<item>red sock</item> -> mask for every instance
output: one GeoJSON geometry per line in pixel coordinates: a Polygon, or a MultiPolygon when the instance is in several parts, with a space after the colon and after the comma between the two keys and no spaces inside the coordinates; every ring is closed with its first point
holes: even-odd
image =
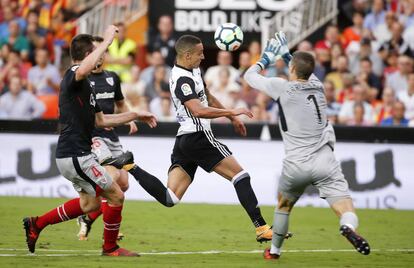
{"type": "Polygon", "coordinates": [[[87,214],[87,215],[90,221],[91,219],[92,223],[94,221],[102,214],[102,209],[103,203],[102,203],[100,208],[97,210],[87,214]]]}
{"type": "Polygon", "coordinates": [[[106,204],[102,204],[103,206],[103,210],[104,232],[104,240],[103,249],[106,250],[110,250],[117,246],[117,243],[116,243],[122,218],[121,214],[123,206],[113,207],[110,206],[106,204]]]}
{"type": "Polygon", "coordinates": [[[43,229],[45,227],[50,224],[54,224],[72,219],[84,214],[80,206],[80,201],[79,197],[74,199],[70,200],[65,203],[41,216],[37,218],[36,224],[39,229],[43,229]]]}

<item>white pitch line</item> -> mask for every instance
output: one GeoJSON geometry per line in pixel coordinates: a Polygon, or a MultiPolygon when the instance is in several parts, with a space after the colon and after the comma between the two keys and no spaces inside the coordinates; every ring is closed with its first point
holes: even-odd
{"type": "MultiPolygon", "coordinates": [[[[39,255],[27,253],[25,254],[0,254],[0,257],[54,257],[62,257],[85,256],[100,256],[100,251],[96,250],[69,250],[55,249],[57,250],[49,249],[38,249],[37,252],[78,252],[80,253],[73,253],[65,254],[61,253],[55,254],[41,254],[39,255]],[[90,253],[82,254],[81,252],[92,252],[90,253]]],[[[200,254],[198,255],[225,254],[253,254],[262,253],[264,250],[237,251],[231,251],[212,250],[208,251],[193,251],[171,252],[141,252],[140,255],[193,255],[200,254]]],[[[321,253],[344,252],[356,252],[352,249],[304,249],[302,250],[285,250],[284,253],[321,253]]],[[[373,249],[370,251],[377,252],[414,252],[414,249],[373,249]]],[[[0,251],[27,251],[27,249],[0,248],[0,251]]]]}

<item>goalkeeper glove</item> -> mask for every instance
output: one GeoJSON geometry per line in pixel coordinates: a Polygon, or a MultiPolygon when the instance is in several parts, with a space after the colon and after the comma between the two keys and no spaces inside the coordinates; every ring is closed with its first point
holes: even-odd
{"type": "Polygon", "coordinates": [[[262,69],[266,69],[270,64],[274,64],[276,59],[275,59],[277,54],[278,54],[281,47],[278,42],[274,39],[273,38],[269,40],[268,39],[266,46],[260,59],[257,63],[262,69]]]}
{"type": "Polygon", "coordinates": [[[275,33],[275,37],[278,42],[280,46],[279,54],[282,58],[284,61],[287,66],[292,58],[292,56],[289,51],[289,50],[285,33],[282,31],[278,31],[280,32],[275,33]]]}

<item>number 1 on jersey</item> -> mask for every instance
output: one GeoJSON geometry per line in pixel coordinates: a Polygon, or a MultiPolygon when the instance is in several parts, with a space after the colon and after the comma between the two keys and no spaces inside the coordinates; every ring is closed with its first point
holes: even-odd
{"type": "Polygon", "coordinates": [[[318,123],[321,124],[322,124],[322,119],[318,103],[317,102],[315,95],[312,94],[307,97],[307,100],[312,100],[315,106],[318,119],[318,123]]]}

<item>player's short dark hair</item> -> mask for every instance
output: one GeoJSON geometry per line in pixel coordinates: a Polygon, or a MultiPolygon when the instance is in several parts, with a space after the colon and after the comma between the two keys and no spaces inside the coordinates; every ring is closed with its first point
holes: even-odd
{"type": "Polygon", "coordinates": [[[95,42],[102,43],[104,40],[104,38],[100,36],[93,36],[93,41],[95,42]]]}
{"type": "Polygon", "coordinates": [[[301,79],[308,80],[312,73],[313,73],[315,66],[315,60],[313,56],[310,53],[301,51],[296,51],[293,55],[292,59],[292,63],[295,68],[295,70],[297,78],[301,79]]]}
{"type": "Polygon", "coordinates": [[[92,52],[94,47],[93,44],[94,39],[92,35],[86,34],[79,34],[72,39],[70,49],[70,54],[73,61],[80,61],[82,60],[86,57],[86,53],[91,52],[92,52]]]}
{"type": "Polygon", "coordinates": [[[193,35],[183,35],[176,41],[175,48],[177,55],[180,55],[186,52],[188,52],[192,50],[196,45],[202,43],[201,39],[193,35]]]}

